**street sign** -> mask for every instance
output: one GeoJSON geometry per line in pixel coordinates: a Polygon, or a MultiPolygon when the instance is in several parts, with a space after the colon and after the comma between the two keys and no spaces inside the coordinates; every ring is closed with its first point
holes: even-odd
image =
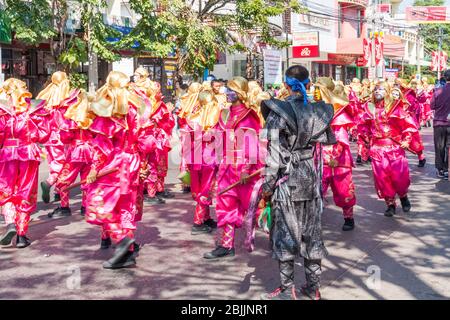
{"type": "Polygon", "coordinates": [[[307,58],[318,57],[320,56],[319,39],[319,31],[314,31],[312,32],[295,32],[293,35],[293,58],[307,58]]]}
{"type": "Polygon", "coordinates": [[[264,63],[264,85],[271,84],[276,84],[280,85],[283,83],[282,70],[282,51],[269,49],[263,49],[264,63]]]}
{"type": "Polygon", "coordinates": [[[406,12],[406,19],[408,22],[421,23],[450,23],[450,18],[447,16],[448,12],[448,8],[444,6],[418,6],[414,7],[407,7],[406,12]]]}

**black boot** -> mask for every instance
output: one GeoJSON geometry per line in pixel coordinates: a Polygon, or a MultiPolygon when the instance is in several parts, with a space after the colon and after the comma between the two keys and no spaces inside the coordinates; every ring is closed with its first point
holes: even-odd
{"type": "Polygon", "coordinates": [[[71,209],[68,207],[58,207],[52,212],[48,214],[49,219],[50,218],[59,217],[66,217],[71,216],[71,209]]]}
{"type": "Polygon", "coordinates": [[[386,210],[384,215],[387,217],[393,217],[396,213],[396,207],[393,205],[389,205],[391,206],[388,206],[387,210],[386,210]]]}
{"type": "Polygon", "coordinates": [[[200,225],[195,224],[192,226],[191,233],[192,235],[207,234],[208,234],[212,232],[212,228],[210,227],[205,223],[200,225]]]}
{"type": "Polygon", "coordinates": [[[80,212],[81,216],[85,216],[86,210],[84,206],[83,205],[80,209],[80,212]]]}
{"type": "Polygon", "coordinates": [[[411,208],[411,204],[409,200],[408,196],[403,197],[405,198],[400,198],[401,203],[403,212],[408,213],[406,212],[410,212],[411,208]]]}
{"type": "Polygon", "coordinates": [[[421,160],[419,160],[419,162],[418,167],[421,168],[425,167],[426,163],[427,160],[425,159],[421,160]]]}
{"type": "Polygon", "coordinates": [[[342,228],[343,231],[349,231],[353,230],[355,226],[354,219],[352,218],[344,218],[345,222],[342,228]]]}
{"type": "Polygon", "coordinates": [[[297,293],[294,283],[294,260],[290,260],[285,262],[279,261],[279,267],[281,286],[274,291],[270,293],[261,295],[261,300],[298,300],[297,293]]]}
{"type": "Polygon", "coordinates": [[[126,260],[127,253],[131,251],[129,251],[130,246],[134,244],[135,240],[130,238],[126,237],[117,245],[114,255],[109,260],[104,262],[103,264],[103,268],[108,269],[113,269],[125,267],[125,263],[124,258],[126,260]]]}
{"type": "Polygon", "coordinates": [[[314,260],[304,259],[305,276],[306,280],[306,285],[302,287],[302,294],[312,300],[321,300],[320,287],[321,264],[321,260],[314,260]]]}
{"type": "Polygon", "coordinates": [[[359,155],[358,154],[356,161],[357,164],[362,164],[362,157],[359,155]]]}
{"type": "Polygon", "coordinates": [[[55,193],[54,196],[54,202],[60,202],[61,201],[60,194],[59,193],[55,193]]]}
{"type": "Polygon", "coordinates": [[[217,229],[217,222],[210,218],[210,219],[207,220],[203,223],[213,229],[217,229]]]}
{"type": "Polygon", "coordinates": [[[190,186],[183,186],[182,192],[183,194],[187,194],[191,192],[191,190],[190,186]]]}
{"type": "Polygon", "coordinates": [[[103,268],[108,269],[118,269],[130,267],[136,265],[135,254],[135,252],[129,251],[127,251],[123,257],[119,259],[118,263],[113,264],[109,264],[108,260],[103,264],[103,268]]]}
{"type": "Polygon", "coordinates": [[[155,196],[156,197],[151,197],[147,198],[147,202],[150,204],[157,205],[165,204],[166,203],[165,200],[159,197],[155,196]]]}
{"type": "Polygon", "coordinates": [[[221,246],[219,246],[214,250],[210,252],[206,253],[205,253],[203,257],[208,260],[216,260],[224,258],[234,257],[235,255],[235,250],[234,248],[228,249],[221,246]]]}
{"type": "Polygon", "coordinates": [[[4,246],[9,245],[11,244],[12,240],[17,233],[16,228],[14,223],[12,223],[7,226],[5,233],[1,236],[0,241],[0,245],[4,246]]]}
{"type": "Polygon", "coordinates": [[[110,238],[105,238],[107,239],[101,239],[101,244],[100,249],[105,250],[111,247],[112,243],[110,238]]]}
{"type": "Polygon", "coordinates": [[[16,245],[17,248],[24,248],[28,247],[31,243],[31,241],[25,236],[17,236],[16,245]]]}
{"type": "Polygon", "coordinates": [[[41,181],[42,197],[42,201],[45,203],[50,203],[50,193],[51,185],[49,184],[45,181],[43,181],[42,183],[41,181]]]}
{"type": "Polygon", "coordinates": [[[160,192],[156,193],[157,197],[168,199],[174,198],[175,196],[174,194],[166,190],[164,192],[160,192]]]}

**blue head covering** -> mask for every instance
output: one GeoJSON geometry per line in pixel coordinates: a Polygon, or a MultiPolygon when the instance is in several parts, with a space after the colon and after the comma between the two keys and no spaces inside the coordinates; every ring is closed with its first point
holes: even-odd
{"type": "Polygon", "coordinates": [[[306,86],[309,82],[310,84],[310,79],[306,79],[302,81],[299,80],[295,78],[291,78],[286,76],[285,79],[286,84],[295,92],[299,92],[303,95],[304,103],[306,106],[308,102],[307,96],[306,87],[306,86]]]}

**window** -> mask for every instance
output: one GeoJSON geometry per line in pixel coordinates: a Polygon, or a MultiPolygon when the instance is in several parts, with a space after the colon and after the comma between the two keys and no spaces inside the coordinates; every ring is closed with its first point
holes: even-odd
{"type": "Polygon", "coordinates": [[[237,76],[246,77],[246,60],[234,60],[233,63],[233,77],[237,76]]]}

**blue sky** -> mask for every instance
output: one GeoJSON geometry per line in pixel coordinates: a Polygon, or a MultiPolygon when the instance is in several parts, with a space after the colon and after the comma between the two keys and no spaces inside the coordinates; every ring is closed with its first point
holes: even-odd
{"type": "MultiPolygon", "coordinates": [[[[403,9],[407,7],[407,6],[411,6],[414,2],[414,0],[404,0],[401,5],[401,9],[403,9]]],[[[450,0],[446,0],[446,6],[450,6],[450,0]]]]}

